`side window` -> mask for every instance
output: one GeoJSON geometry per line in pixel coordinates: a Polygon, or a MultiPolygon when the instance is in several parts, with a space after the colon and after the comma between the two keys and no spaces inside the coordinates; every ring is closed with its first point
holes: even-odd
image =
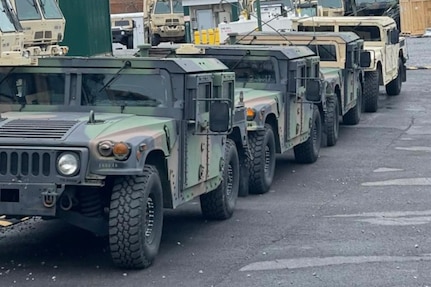
{"type": "Polygon", "coordinates": [[[197,110],[198,114],[202,114],[210,112],[209,111],[209,104],[210,102],[205,100],[211,98],[211,84],[209,83],[203,83],[199,85],[198,90],[198,100],[197,105],[198,109],[197,110]]]}
{"type": "Polygon", "coordinates": [[[223,83],[223,85],[222,98],[229,99],[233,99],[234,97],[233,92],[234,94],[234,85],[232,81],[227,82],[227,81],[223,83]]]}
{"type": "Polygon", "coordinates": [[[300,86],[305,87],[306,79],[306,67],[304,66],[302,67],[301,68],[300,82],[300,86]]]}

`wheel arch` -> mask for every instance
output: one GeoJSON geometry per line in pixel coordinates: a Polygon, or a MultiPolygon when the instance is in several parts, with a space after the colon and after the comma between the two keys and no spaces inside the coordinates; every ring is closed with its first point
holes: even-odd
{"type": "Polygon", "coordinates": [[[145,164],[151,165],[155,166],[159,174],[162,186],[163,194],[163,204],[165,208],[172,208],[173,206],[171,189],[168,176],[168,172],[167,163],[164,152],[161,150],[153,150],[146,156],[145,164]]]}
{"type": "Polygon", "coordinates": [[[341,93],[341,89],[339,85],[337,84],[335,87],[334,92],[337,98],[338,103],[339,107],[339,115],[341,114],[344,109],[342,103],[341,93]]]}
{"type": "Polygon", "coordinates": [[[383,71],[382,62],[380,61],[378,61],[376,68],[378,72],[379,76],[379,85],[384,85],[383,71]]]}
{"type": "Polygon", "coordinates": [[[281,147],[279,134],[278,127],[278,120],[275,114],[273,113],[271,113],[267,115],[265,119],[265,123],[271,125],[272,129],[274,133],[275,140],[276,146],[276,151],[277,153],[281,153],[281,147]]]}

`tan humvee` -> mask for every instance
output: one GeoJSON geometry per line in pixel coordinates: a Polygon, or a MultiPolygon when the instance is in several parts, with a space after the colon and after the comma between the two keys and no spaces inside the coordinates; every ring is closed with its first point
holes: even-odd
{"type": "Polygon", "coordinates": [[[294,20],[293,27],[299,31],[315,31],[354,32],[364,40],[364,49],[371,52],[371,62],[369,67],[365,68],[364,103],[365,111],[372,112],[377,111],[378,107],[378,101],[379,85],[385,86],[388,95],[393,96],[400,94],[402,82],[406,82],[406,68],[405,64],[408,57],[404,38],[400,38],[395,21],[392,18],[383,16],[361,17],[349,17],[313,17],[294,20]]]}

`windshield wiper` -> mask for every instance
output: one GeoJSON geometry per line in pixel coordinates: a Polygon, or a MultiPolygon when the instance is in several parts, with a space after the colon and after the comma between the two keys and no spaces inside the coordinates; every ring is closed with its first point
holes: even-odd
{"type": "Polygon", "coordinates": [[[102,88],[98,91],[99,93],[103,91],[112,83],[117,79],[120,74],[124,69],[132,67],[131,66],[131,62],[129,61],[125,61],[124,65],[118,70],[116,74],[111,77],[102,88]]]}

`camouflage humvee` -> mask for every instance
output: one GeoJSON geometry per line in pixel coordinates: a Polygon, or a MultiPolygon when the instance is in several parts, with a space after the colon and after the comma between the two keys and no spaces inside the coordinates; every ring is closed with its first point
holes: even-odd
{"type": "Polygon", "coordinates": [[[370,65],[365,68],[364,81],[364,110],[367,112],[376,112],[378,109],[378,104],[379,86],[385,86],[386,92],[389,96],[394,96],[399,95],[401,91],[402,83],[406,81],[406,68],[405,64],[408,58],[405,42],[405,38],[400,38],[396,23],[392,18],[384,16],[360,17],[348,16],[350,17],[312,17],[294,20],[293,27],[299,31],[321,31],[344,32],[354,32],[364,40],[364,48],[371,53],[371,58],[370,65]]]}
{"type": "MultiPolygon", "coordinates": [[[[0,213],[9,216],[41,216],[45,218],[59,218],[100,235],[109,235],[111,254],[115,264],[123,267],[142,268],[149,266],[157,254],[162,232],[163,208],[174,208],[199,196],[203,215],[212,219],[227,219],[232,215],[237,198],[240,176],[238,150],[242,148],[241,132],[232,128],[232,122],[242,115],[234,112],[234,97],[235,75],[216,59],[165,59],[135,58],[127,59],[105,58],[40,58],[38,66],[12,67],[0,67],[0,213]]],[[[245,124],[245,113],[243,108],[242,118],[245,124]]]]}
{"type": "Polygon", "coordinates": [[[275,168],[275,153],[284,153],[293,149],[297,162],[310,163],[317,161],[321,143],[321,115],[318,107],[315,103],[320,102],[320,86],[318,81],[319,71],[319,59],[308,47],[296,47],[230,46],[200,46],[186,45],[150,49],[150,56],[156,57],[214,57],[220,60],[236,74],[236,85],[235,89],[236,99],[243,98],[244,104],[247,109],[248,146],[250,153],[249,179],[250,193],[262,194],[268,191],[273,179],[275,168]]]}
{"type": "Polygon", "coordinates": [[[319,106],[324,116],[324,123],[327,139],[327,145],[331,146],[335,145],[338,139],[339,123],[339,116],[342,116],[343,123],[350,125],[354,125],[359,124],[362,107],[363,75],[363,71],[362,67],[369,67],[370,53],[363,50],[363,40],[352,32],[341,32],[337,33],[331,32],[293,32],[289,33],[281,32],[254,32],[252,33],[231,35],[231,39],[235,44],[252,45],[275,45],[298,46],[307,46],[317,54],[320,58],[320,71],[323,77],[322,103],[319,106]]]}

